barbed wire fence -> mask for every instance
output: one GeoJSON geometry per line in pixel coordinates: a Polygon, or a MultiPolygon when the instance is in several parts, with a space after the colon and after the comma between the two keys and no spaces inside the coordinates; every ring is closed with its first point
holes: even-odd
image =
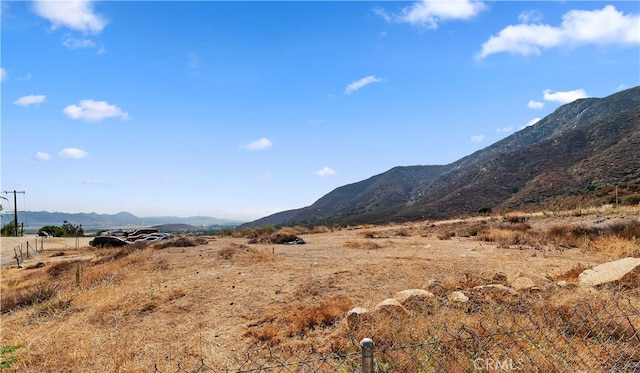
{"type": "Polygon", "coordinates": [[[555,312],[525,312],[507,315],[477,315],[473,322],[464,322],[436,323],[424,326],[425,334],[413,336],[415,341],[409,341],[403,336],[397,339],[392,335],[364,338],[359,341],[350,335],[345,352],[324,354],[313,352],[285,351],[255,343],[242,354],[223,364],[203,357],[189,362],[171,359],[161,367],[156,363],[155,373],[232,372],[236,373],[253,372],[345,372],[517,372],[565,372],[640,373],[640,306],[629,299],[619,299],[607,304],[584,303],[555,312]]]}

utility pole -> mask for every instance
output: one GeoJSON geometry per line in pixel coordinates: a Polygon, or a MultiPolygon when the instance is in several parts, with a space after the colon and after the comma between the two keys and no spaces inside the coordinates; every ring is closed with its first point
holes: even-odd
{"type": "Polygon", "coordinates": [[[17,198],[17,194],[25,194],[25,191],[18,191],[14,190],[12,191],[3,191],[4,194],[13,193],[14,197],[14,220],[15,236],[18,237],[18,230],[19,232],[18,223],[18,217],[17,198]]]}

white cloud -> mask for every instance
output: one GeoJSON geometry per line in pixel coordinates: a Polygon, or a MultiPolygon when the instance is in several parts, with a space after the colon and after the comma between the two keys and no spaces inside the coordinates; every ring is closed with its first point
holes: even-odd
{"type": "Polygon", "coordinates": [[[0,81],[4,81],[7,77],[7,73],[5,68],[0,68],[0,81]]]}
{"type": "Polygon", "coordinates": [[[50,160],[51,156],[48,154],[47,153],[38,151],[35,155],[34,158],[39,161],[46,161],[50,160]]]}
{"type": "Polygon", "coordinates": [[[27,95],[29,96],[24,96],[19,98],[15,101],[14,102],[15,105],[28,106],[34,104],[39,104],[46,101],[46,96],[42,95],[27,95]]]}
{"type": "Polygon", "coordinates": [[[364,78],[363,78],[348,85],[345,90],[344,93],[348,95],[362,88],[367,85],[378,82],[382,81],[383,80],[374,76],[368,76],[364,78]]]}
{"type": "Polygon", "coordinates": [[[484,141],[484,135],[473,135],[475,136],[471,136],[470,139],[472,142],[477,143],[484,141]]]}
{"type": "Polygon", "coordinates": [[[87,121],[100,121],[107,118],[118,117],[122,120],[127,120],[131,119],[128,114],[118,107],[110,104],[105,101],[98,101],[87,99],[80,101],[79,105],[69,105],[63,109],[63,112],[72,119],[81,119],[87,121]]]}
{"type": "Polygon", "coordinates": [[[508,126],[510,127],[496,128],[496,130],[499,134],[500,133],[512,132],[513,130],[513,126],[508,126]]]}
{"type": "Polygon", "coordinates": [[[49,0],[39,0],[34,3],[34,10],[40,16],[49,20],[52,25],[52,29],[56,29],[63,26],[80,32],[97,34],[101,32],[108,23],[106,19],[94,12],[92,2],[88,0],[54,1],[49,0]]]}
{"type": "Polygon", "coordinates": [[[536,117],[526,123],[522,128],[525,128],[534,125],[540,121],[542,119],[536,117]]]}
{"type": "Polygon", "coordinates": [[[571,91],[564,91],[552,92],[548,89],[543,91],[543,99],[547,101],[564,103],[568,103],[576,100],[577,99],[585,98],[589,97],[583,89],[579,89],[571,91]]]}
{"type": "Polygon", "coordinates": [[[272,147],[273,145],[272,141],[267,138],[261,138],[257,140],[255,140],[246,145],[242,146],[244,148],[251,151],[263,150],[272,147]]]}
{"type": "Polygon", "coordinates": [[[561,25],[557,27],[538,23],[534,24],[523,23],[515,25],[509,25],[497,34],[492,36],[483,44],[480,52],[475,56],[479,59],[483,59],[492,54],[504,52],[523,55],[540,55],[542,49],[558,47],[575,47],[590,44],[604,45],[613,44],[625,46],[634,46],[640,44],[640,14],[624,14],[616,10],[614,6],[608,5],[602,9],[590,11],[572,10],[564,14],[561,25]]]}
{"type": "Polygon", "coordinates": [[[89,154],[85,151],[77,148],[66,148],[61,151],[60,151],[58,155],[63,158],[81,159],[85,157],[89,154]]]}
{"type": "Polygon", "coordinates": [[[462,0],[450,0],[446,1],[438,0],[422,0],[402,9],[401,14],[390,14],[381,9],[373,9],[377,14],[388,22],[392,21],[430,28],[435,30],[440,22],[451,20],[466,20],[471,18],[486,9],[486,5],[482,1],[462,0]]]}
{"type": "Polygon", "coordinates": [[[528,107],[532,109],[540,109],[544,107],[545,104],[546,103],[537,101],[531,100],[528,103],[528,107]]]}
{"type": "Polygon", "coordinates": [[[321,170],[314,171],[313,174],[320,177],[328,176],[337,174],[336,173],[336,171],[332,169],[332,168],[328,166],[324,166],[321,170]]]}

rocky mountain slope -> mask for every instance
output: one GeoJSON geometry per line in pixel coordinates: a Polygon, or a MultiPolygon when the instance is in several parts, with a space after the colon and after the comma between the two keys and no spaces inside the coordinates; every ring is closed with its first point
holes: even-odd
{"type": "Polygon", "coordinates": [[[476,213],[480,207],[488,207],[495,210],[523,208],[563,196],[580,195],[616,185],[628,183],[637,185],[640,180],[640,86],[605,97],[581,99],[562,106],[536,124],[523,129],[500,141],[448,165],[397,167],[365,180],[340,187],[327,194],[310,206],[278,213],[247,224],[247,226],[305,224],[354,224],[412,220],[428,218],[443,218],[476,213]]]}

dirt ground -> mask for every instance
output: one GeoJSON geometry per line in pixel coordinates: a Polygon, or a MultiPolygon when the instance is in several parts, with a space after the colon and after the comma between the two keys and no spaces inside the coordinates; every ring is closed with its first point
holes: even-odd
{"type": "MultiPolygon", "coordinates": [[[[45,351],[49,343],[78,343],[106,350],[135,350],[138,358],[159,359],[170,350],[179,353],[188,346],[197,350],[187,352],[212,357],[223,356],[242,347],[249,327],[300,304],[318,302],[333,296],[346,296],[355,306],[373,309],[380,302],[405,289],[426,288],[430,281],[460,283],[468,276],[491,270],[506,273],[509,282],[520,276],[558,276],[578,267],[590,267],[605,262],[604,258],[576,249],[557,250],[553,248],[504,248],[469,237],[441,238],[441,233],[457,222],[419,222],[385,226],[363,226],[319,233],[298,234],[307,244],[301,245],[250,244],[247,238],[207,237],[205,244],[193,247],[175,247],[153,250],[126,258],[119,266],[121,274],[111,275],[119,269],[104,266],[84,267],[80,280],[70,271],[67,281],[61,276],[55,281],[82,282],[87,291],[81,294],[73,290],[59,296],[70,298],[73,311],[65,319],[56,321],[56,333],[50,334],[48,321],[29,322],[29,328],[14,325],[24,325],[26,316],[18,312],[3,317],[8,322],[1,338],[3,344],[29,343],[45,351]],[[80,325],[90,325],[91,334],[78,334],[80,325]]],[[[81,248],[75,251],[75,239],[51,239],[44,239],[45,250],[38,257],[28,260],[22,270],[11,266],[3,270],[2,277],[17,283],[51,267],[53,261],[82,259],[94,263],[102,254],[87,246],[89,239],[81,239],[81,248]],[[42,268],[32,269],[36,262],[45,263],[42,268]],[[64,256],[54,255],[61,250],[66,251],[64,256]]],[[[528,221],[535,229],[558,223],[571,223],[573,218],[555,221],[547,217],[528,221]]],[[[7,253],[18,241],[2,238],[3,266],[7,253]]],[[[603,218],[593,215],[579,220],[593,225],[603,218]]],[[[72,367],[76,358],[61,356],[72,367]]]]}
{"type": "Polygon", "coordinates": [[[25,257],[27,253],[27,243],[29,243],[29,256],[36,258],[41,250],[47,251],[64,250],[68,250],[85,247],[89,246],[89,241],[93,238],[89,237],[69,238],[52,237],[46,238],[39,237],[35,235],[29,235],[18,237],[0,237],[0,267],[4,268],[12,265],[16,265],[15,257],[16,253],[15,248],[21,247],[25,257]],[[37,252],[34,248],[38,248],[37,252]]]}

